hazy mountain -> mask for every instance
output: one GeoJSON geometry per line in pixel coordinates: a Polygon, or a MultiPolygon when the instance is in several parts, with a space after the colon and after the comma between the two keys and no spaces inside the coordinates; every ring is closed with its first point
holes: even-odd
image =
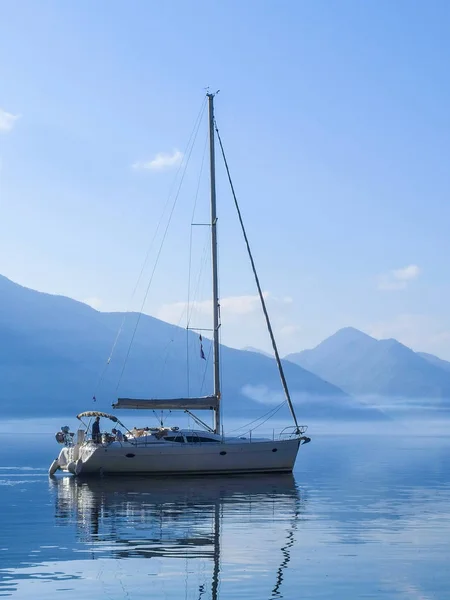
{"type": "Polygon", "coordinates": [[[313,349],[288,355],[286,359],[307,369],[324,379],[335,384],[349,393],[357,395],[373,395],[409,398],[433,398],[450,399],[450,364],[433,356],[417,353],[392,338],[379,341],[356,329],[348,327],[340,330],[313,349]]]}
{"type": "Polygon", "coordinates": [[[418,355],[426,360],[432,364],[445,370],[449,372],[450,372],[450,362],[439,358],[436,356],[428,353],[418,352],[417,353],[418,355]]]}
{"type": "MultiPolygon", "coordinates": [[[[146,315],[114,313],[101,313],[84,304],[65,297],[49,295],[22,287],[0,276],[0,404],[2,415],[68,414],[96,407],[101,410],[110,410],[111,403],[118,395],[142,397],[167,397],[189,395],[208,394],[212,389],[211,342],[204,338],[203,347],[207,360],[201,360],[199,336],[146,315]],[[106,362],[120,327],[122,331],[109,366],[106,362]],[[189,372],[186,366],[187,345],[189,349],[189,372]],[[95,394],[97,400],[94,405],[91,397],[95,394]]],[[[225,415],[263,414],[282,400],[281,389],[275,361],[261,354],[222,347],[222,394],[225,415]]],[[[299,404],[302,417],[323,415],[329,417],[360,417],[365,412],[340,389],[301,367],[285,361],[286,376],[294,399],[299,404]]]]}
{"type": "Polygon", "coordinates": [[[257,353],[270,358],[273,358],[273,354],[272,354],[251,346],[246,346],[241,350],[245,351],[257,353]]]}

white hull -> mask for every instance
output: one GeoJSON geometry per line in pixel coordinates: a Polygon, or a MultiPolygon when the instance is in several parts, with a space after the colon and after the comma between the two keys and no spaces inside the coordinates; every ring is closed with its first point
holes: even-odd
{"type": "Polygon", "coordinates": [[[107,446],[87,444],[80,447],[64,448],[61,452],[58,461],[61,469],[78,475],[112,473],[184,474],[225,474],[277,472],[291,472],[295,462],[300,443],[300,439],[279,440],[281,441],[229,442],[206,444],[152,444],[140,446],[129,444],[115,444],[107,446]]]}

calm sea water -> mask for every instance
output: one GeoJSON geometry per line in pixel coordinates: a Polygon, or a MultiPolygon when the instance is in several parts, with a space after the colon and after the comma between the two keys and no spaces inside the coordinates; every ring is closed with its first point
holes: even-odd
{"type": "Polygon", "coordinates": [[[321,598],[338,599],[367,598],[428,600],[450,598],[450,439],[438,436],[380,435],[315,435],[311,444],[301,448],[294,475],[223,478],[130,478],[77,481],[70,477],[48,478],[47,470],[58,449],[51,436],[4,433],[0,434],[0,596],[19,598],[64,598],[89,599],[155,598],[160,599],[276,599],[321,598]]]}

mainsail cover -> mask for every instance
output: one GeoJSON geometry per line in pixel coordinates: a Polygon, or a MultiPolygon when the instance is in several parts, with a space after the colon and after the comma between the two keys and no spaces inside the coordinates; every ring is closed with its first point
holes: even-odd
{"type": "Polygon", "coordinates": [[[217,408],[218,404],[218,399],[216,395],[194,398],[159,399],[143,399],[119,398],[116,403],[111,406],[116,409],[140,409],[163,410],[185,410],[202,409],[213,410],[217,408]]]}

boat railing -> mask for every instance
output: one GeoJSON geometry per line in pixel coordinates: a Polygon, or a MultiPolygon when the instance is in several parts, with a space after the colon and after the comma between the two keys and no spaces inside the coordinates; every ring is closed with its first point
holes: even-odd
{"type": "MultiPolygon", "coordinates": [[[[235,440],[246,440],[251,443],[254,437],[256,441],[261,441],[261,437],[271,437],[273,441],[285,440],[303,437],[309,426],[303,425],[299,426],[290,426],[286,427],[280,431],[272,430],[271,435],[264,434],[258,431],[256,437],[255,436],[256,430],[247,430],[246,434],[237,435],[235,440]]],[[[128,435],[121,444],[126,443],[135,446],[145,447],[156,444],[154,440],[150,441],[151,435],[147,435],[136,437],[128,435]]],[[[195,443],[199,445],[203,443],[203,440],[196,431],[190,431],[188,436],[181,434],[176,430],[170,432],[174,437],[180,435],[186,443],[195,443]]],[[[116,441],[113,436],[102,434],[101,441],[97,443],[103,446],[107,446],[116,441]]],[[[83,443],[92,443],[94,440],[90,437],[86,437],[83,443]]],[[[164,434],[158,441],[164,442],[164,434]]]]}
{"type": "Polygon", "coordinates": [[[289,439],[302,436],[304,435],[308,428],[308,426],[304,425],[297,426],[289,426],[284,428],[279,434],[278,439],[282,440],[283,439],[289,439]]]}
{"type": "MultiPolygon", "coordinates": [[[[295,438],[300,438],[304,435],[308,428],[308,426],[304,425],[297,426],[290,426],[286,427],[279,432],[274,429],[272,429],[271,435],[267,433],[259,432],[256,438],[257,441],[260,441],[262,436],[265,438],[270,436],[272,439],[272,441],[292,439],[295,438]]],[[[235,437],[238,439],[247,440],[252,443],[256,430],[251,429],[246,431],[246,433],[235,437]]]]}

